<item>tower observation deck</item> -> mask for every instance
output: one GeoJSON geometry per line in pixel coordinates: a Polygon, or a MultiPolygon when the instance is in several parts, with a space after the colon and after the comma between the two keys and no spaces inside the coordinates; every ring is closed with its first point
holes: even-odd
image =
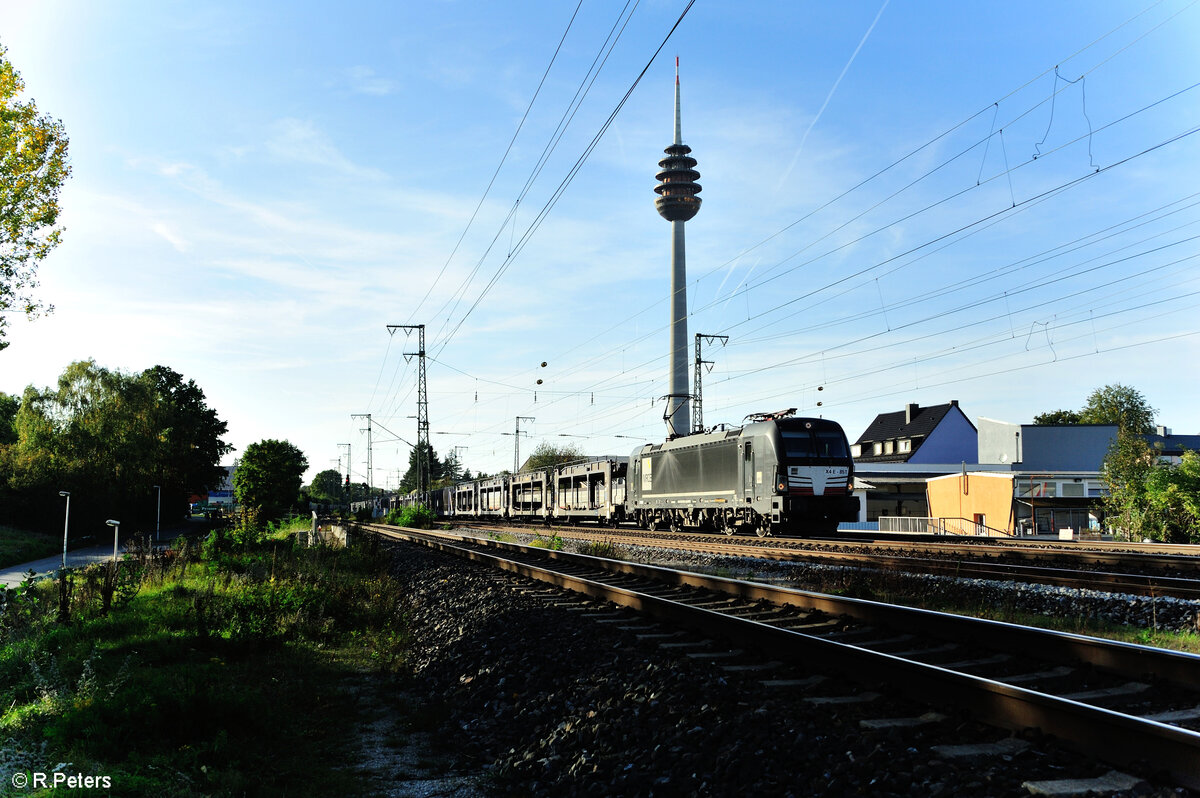
{"type": "Polygon", "coordinates": [[[680,90],[677,57],[674,111],[674,143],[665,149],[666,157],[659,161],[660,170],[655,177],[660,183],[654,189],[658,196],[655,201],[658,213],[672,224],[672,269],[671,288],[669,385],[668,402],[664,417],[671,438],[687,435],[690,430],[686,280],[686,267],[684,223],[696,216],[702,201],[698,195],[702,188],[696,181],[701,175],[694,169],[698,162],[689,155],[692,149],[682,143],[680,111],[680,90]]]}
{"type": "Polygon", "coordinates": [[[665,219],[672,222],[687,222],[697,214],[702,201],[698,195],[702,188],[696,181],[701,175],[695,168],[698,161],[689,155],[691,148],[682,143],[681,136],[679,89],[679,80],[677,71],[675,94],[675,134],[673,144],[665,149],[666,157],[659,161],[660,172],[655,175],[660,182],[654,190],[659,195],[655,202],[659,214],[665,219]]]}

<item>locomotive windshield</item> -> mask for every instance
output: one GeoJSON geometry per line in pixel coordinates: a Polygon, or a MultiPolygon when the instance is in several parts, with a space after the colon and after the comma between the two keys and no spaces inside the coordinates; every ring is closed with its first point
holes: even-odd
{"type": "Polygon", "coordinates": [[[780,429],[787,459],[850,459],[845,438],[840,429],[780,429]]]}

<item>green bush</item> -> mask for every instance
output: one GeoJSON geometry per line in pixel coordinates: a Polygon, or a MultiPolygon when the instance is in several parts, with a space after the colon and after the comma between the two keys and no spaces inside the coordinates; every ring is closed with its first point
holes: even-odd
{"type": "Polygon", "coordinates": [[[391,525],[414,528],[428,529],[432,527],[435,517],[432,511],[423,505],[414,505],[390,511],[384,519],[385,523],[391,525]]]}

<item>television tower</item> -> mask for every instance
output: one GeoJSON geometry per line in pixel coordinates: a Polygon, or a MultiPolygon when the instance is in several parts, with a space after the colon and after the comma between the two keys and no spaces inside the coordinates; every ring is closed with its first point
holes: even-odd
{"type": "Polygon", "coordinates": [[[659,161],[660,172],[655,177],[661,182],[654,188],[659,197],[655,200],[657,212],[672,224],[672,270],[671,275],[669,390],[664,418],[667,422],[669,438],[688,435],[690,428],[688,362],[685,238],[684,223],[694,217],[700,208],[701,200],[697,195],[702,187],[695,182],[701,175],[694,169],[698,162],[688,154],[692,149],[682,143],[680,113],[680,92],[677,56],[674,113],[674,143],[665,149],[666,157],[659,161]]]}

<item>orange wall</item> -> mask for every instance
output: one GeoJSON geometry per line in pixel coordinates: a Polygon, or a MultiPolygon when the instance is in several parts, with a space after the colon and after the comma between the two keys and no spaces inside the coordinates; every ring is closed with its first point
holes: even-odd
{"type": "Polygon", "coordinates": [[[927,483],[927,498],[930,516],[934,517],[974,519],[975,513],[985,514],[984,522],[988,527],[1013,533],[1013,479],[1011,474],[991,474],[969,473],[965,476],[955,475],[931,479],[927,483]]]}

